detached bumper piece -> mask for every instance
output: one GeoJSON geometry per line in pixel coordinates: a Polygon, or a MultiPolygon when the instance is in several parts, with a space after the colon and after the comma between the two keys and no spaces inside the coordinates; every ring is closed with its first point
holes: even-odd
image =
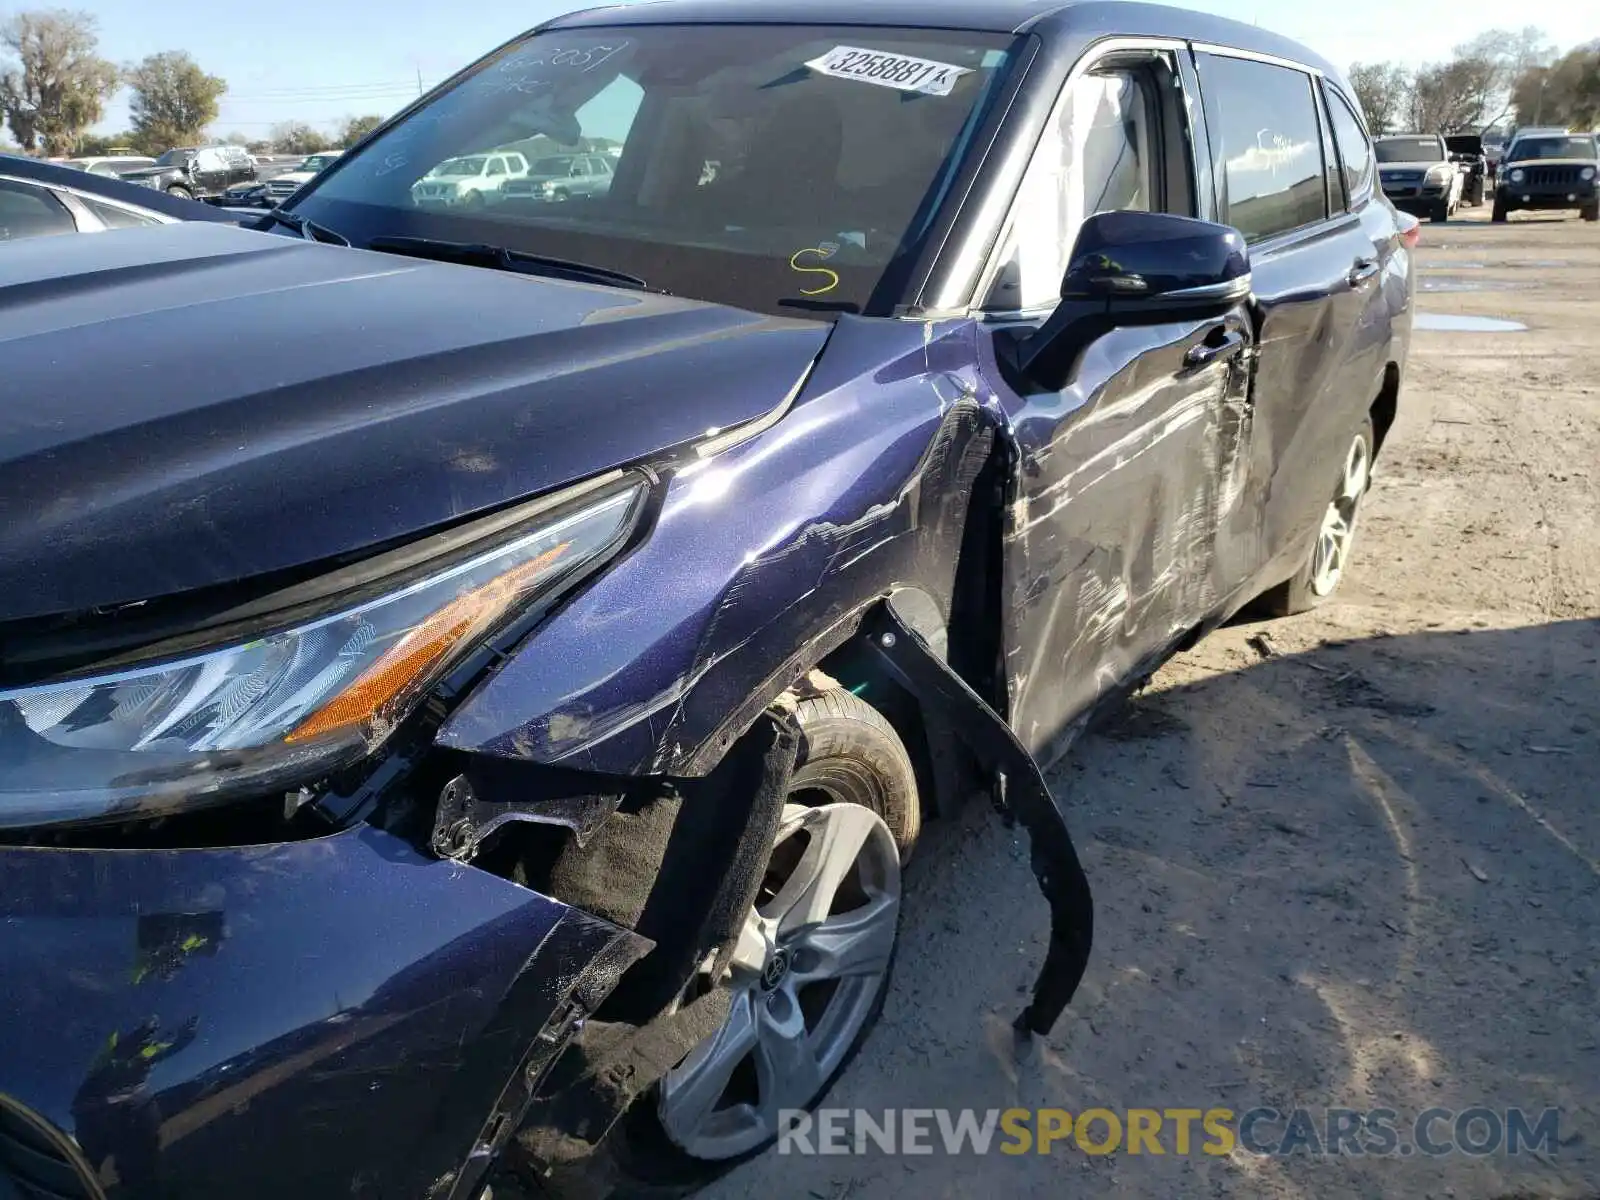
{"type": "Polygon", "coordinates": [[[631,933],[475,868],[425,857],[401,839],[364,825],[320,839],[267,846],[180,850],[0,848],[0,1193],[0,1197],[112,1200],[323,1200],[468,1200],[490,1153],[508,1137],[539,1079],[575,1029],[649,943],[631,933]]]}
{"type": "Polygon", "coordinates": [[[888,671],[928,709],[950,716],[949,729],[964,742],[982,767],[1004,780],[1006,805],[1030,834],[1031,866],[1051,910],[1048,952],[1034,987],[1032,1001],[1013,1023],[1019,1032],[1047,1035],[1077,990],[1086,969],[1092,945],[1094,901],[1062,813],[1051,794],[1042,772],[1001,716],[988,706],[895,612],[893,597],[873,626],[863,630],[873,651],[888,671]]]}

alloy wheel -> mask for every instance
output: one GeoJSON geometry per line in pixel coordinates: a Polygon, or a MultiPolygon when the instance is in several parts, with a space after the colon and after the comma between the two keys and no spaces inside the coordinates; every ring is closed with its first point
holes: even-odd
{"type": "Polygon", "coordinates": [[[1353,542],[1359,505],[1370,481],[1371,451],[1367,437],[1357,434],[1348,450],[1338,491],[1326,510],[1312,561],[1310,587],[1317,596],[1327,596],[1335,590],[1342,576],[1353,542]]]}
{"type": "Polygon", "coordinates": [[[887,975],[896,941],[901,890],[899,857],[892,833],[880,816],[860,804],[830,803],[812,807],[788,804],[757,902],[746,920],[731,965],[732,1006],[724,1025],[663,1077],[659,1090],[658,1117],[671,1140],[693,1157],[716,1161],[748,1153],[777,1135],[780,1112],[805,1108],[816,1100],[847,1057],[871,1015],[887,975]]]}

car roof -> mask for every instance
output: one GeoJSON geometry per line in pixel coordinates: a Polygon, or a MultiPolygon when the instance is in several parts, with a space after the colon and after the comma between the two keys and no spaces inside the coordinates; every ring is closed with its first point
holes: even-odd
{"type": "Polygon", "coordinates": [[[1129,0],[873,0],[870,4],[857,0],[643,0],[637,3],[585,9],[551,19],[540,28],[665,24],[796,24],[932,28],[1000,33],[1036,33],[1047,40],[1092,35],[1165,36],[1222,46],[1302,63],[1342,83],[1344,73],[1300,43],[1248,24],[1191,10],[1129,0]]]}

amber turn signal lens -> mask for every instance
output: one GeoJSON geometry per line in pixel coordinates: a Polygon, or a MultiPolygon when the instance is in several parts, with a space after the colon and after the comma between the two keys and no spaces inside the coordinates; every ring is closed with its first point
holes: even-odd
{"type": "Polygon", "coordinates": [[[483,635],[572,545],[566,541],[449,602],[407,633],[355,680],[286,736],[285,741],[293,743],[380,719],[417,682],[427,679],[432,671],[466,641],[483,635]]]}

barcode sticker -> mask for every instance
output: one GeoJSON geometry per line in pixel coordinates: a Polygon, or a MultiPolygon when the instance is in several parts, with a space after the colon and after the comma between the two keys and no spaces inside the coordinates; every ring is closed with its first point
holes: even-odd
{"type": "Polygon", "coordinates": [[[958,79],[972,70],[946,63],[904,55],[883,53],[859,47],[837,46],[826,54],[806,63],[807,68],[824,75],[879,85],[902,91],[948,97],[958,79]]]}

